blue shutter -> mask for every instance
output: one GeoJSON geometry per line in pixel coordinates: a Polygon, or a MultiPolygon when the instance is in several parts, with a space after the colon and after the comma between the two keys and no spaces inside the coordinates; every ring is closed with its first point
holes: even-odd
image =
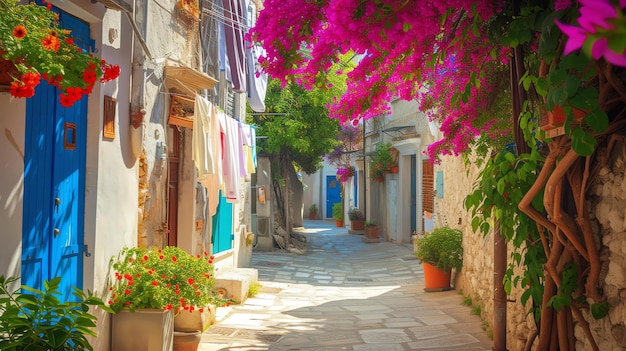
{"type": "Polygon", "coordinates": [[[443,198],[444,196],[444,188],[443,171],[437,171],[436,178],[436,189],[438,198],[443,198]]]}

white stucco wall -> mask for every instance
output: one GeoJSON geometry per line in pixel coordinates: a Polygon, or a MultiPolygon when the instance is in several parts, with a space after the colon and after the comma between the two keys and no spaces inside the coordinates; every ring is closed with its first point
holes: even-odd
{"type": "Polygon", "coordinates": [[[0,105],[3,111],[0,120],[0,166],[1,179],[0,184],[0,223],[2,223],[2,245],[0,245],[0,275],[9,276],[20,276],[22,219],[23,196],[24,146],[25,124],[25,99],[13,99],[8,92],[0,92],[0,105]]]}

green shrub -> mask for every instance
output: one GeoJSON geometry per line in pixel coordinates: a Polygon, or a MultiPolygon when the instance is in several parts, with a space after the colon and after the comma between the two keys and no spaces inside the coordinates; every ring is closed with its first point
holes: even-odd
{"type": "Polygon", "coordinates": [[[418,247],[415,253],[416,257],[423,262],[427,263],[447,272],[453,268],[460,269],[462,266],[463,251],[462,244],[462,231],[446,227],[441,227],[435,229],[428,233],[418,241],[418,247]]]}
{"type": "Polygon", "coordinates": [[[79,300],[75,302],[61,302],[57,296],[61,294],[58,290],[61,278],[57,277],[49,281],[44,282],[44,291],[39,290],[24,286],[19,290],[11,292],[8,287],[19,278],[0,276],[0,350],[7,351],[39,351],[94,350],[86,339],[86,335],[97,336],[93,329],[96,325],[96,317],[89,313],[90,306],[96,306],[108,312],[112,312],[99,298],[75,288],[73,294],[79,300]]]}
{"type": "Polygon", "coordinates": [[[332,211],[332,215],[335,220],[343,220],[343,207],[341,202],[333,204],[332,211]]]}

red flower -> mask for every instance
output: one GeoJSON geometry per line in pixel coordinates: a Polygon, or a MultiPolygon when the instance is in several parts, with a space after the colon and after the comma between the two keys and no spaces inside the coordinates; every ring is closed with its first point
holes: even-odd
{"type": "Polygon", "coordinates": [[[64,39],[67,44],[70,45],[74,45],[74,41],[73,38],[69,37],[67,37],[64,39]]]}
{"type": "Polygon", "coordinates": [[[199,296],[201,295],[201,292],[200,291],[196,291],[196,295],[199,296]]]}
{"type": "Polygon", "coordinates": [[[128,258],[128,262],[131,263],[135,260],[131,257],[132,258],[128,258]]]}
{"type": "Polygon", "coordinates": [[[127,273],[125,275],[124,273],[124,278],[128,280],[132,280],[133,279],[132,275],[131,275],[127,273]]]}
{"type": "Polygon", "coordinates": [[[130,301],[126,301],[125,304],[126,306],[130,306],[131,302],[130,304],[130,301]]]}
{"type": "Polygon", "coordinates": [[[18,26],[15,26],[12,33],[15,38],[17,39],[21,39],[25,37],[27,32],[25,27],[21,25],[16,25],[18,26]]]}
{"type": "Polygon", "coordinates": [[[151,285],[152,284],[154,286],[158,286],[158,283],[156,280],[152,281],[151,285]]]}
{"type": "Polygon", "coordinates": [[[178,259],[174,256],[172,256],[172,261],[176,262],[177,260],[178,259]]]}
{"type": "Polygon", "coordinates": [[[131,294],[132,291],[128,289],[125,290],[125,295],[127,295],[131,294]]]}
{"type": "Polygon", "coordinates": [[[59,94],[60,98],[60,104],[64,107],[71,107],[74,103],[75,101],[71,99],[68,95],[63,94],[59,94]]]}
{"type": "Polygon", "coordinates": [[[194,284],[194,279],[193,278],[189,278],[188,281],[188,282],[190,285],[194,284]]]}
{"type": "Polygon", "coordinates": [[[150,258],[146,255],[144,255],[143,260],[146,261],[150,258]]]}
{"type": "Polygon", "coordinates": [[[176,290],[175,292],[177,296],[178,295],[180,294],[180,290],[176,290]]]}
{"type": "Polygon", "coordinates": [[[43,39],[42,40],[42,44],[46,50],[53,51],[57,53],[60,47],[60,42],[56,36],[50,34],[43,39]]]}

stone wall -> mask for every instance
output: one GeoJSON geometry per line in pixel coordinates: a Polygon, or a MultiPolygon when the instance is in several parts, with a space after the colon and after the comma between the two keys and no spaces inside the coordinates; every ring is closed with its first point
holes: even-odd
{"type": "MultiPolygon", "coordinates": [[[[590,201],[591,217],[596,230],[603,233],[601,253],[602,267],[601,286],[610,305],[609,315],[596,321],[583,310],[600,350],[626,350],[626,178],[626,146],[620,144],[613,152],[610,163],[602,170],[590,189],[590,201]]],[[[493,318],[493,235],[485,237],[472,231],[470,214],[464,209],[463,202],[465,196],[470,193],[479,170],[473,168],[467,171],[460,157],[445,157],[436,169],[444,172],[444,198],[435,197],[436,226],[448,225],[463,231],[464,265],[457,278],[456,285],[457,290],[462,290],[463,295],[472,297],[473,301],[482,305],[483,318],[492,325],[493,318]]],[[[512,350],[523,350],[528,338],[536,329],[533,319],[528,315],[529,306],[522,306],[519,300],[522,290],[513,288],[507,306],[507,349],[512,350]]],[[[592,349],[581,328],[577,327],[575,331],[577,341],[576,350],[588,350],[592,349]]]]}
{"type": "Polygon", "coordinates": [[[439,194],[435,197],[435,227],[448,225],[449,226],[461,230],[463,234],[464,261],[462,270],[457,275],[455,288],[463,293],[463,295],[471,297],[474,303],[482,306],[483,318],[488,321],[493,321],[493,235],[485,237],[480,233],[473,233],[471,225],[471,213],[464,208],[464,199],[472,190],[479,170],[475,168],[466,169],[462,157],[442,157],[442,162],[435,167],[435,173],[443,170],[443,182],[444,188],[443,195],[440,199],[439,194]]]}

